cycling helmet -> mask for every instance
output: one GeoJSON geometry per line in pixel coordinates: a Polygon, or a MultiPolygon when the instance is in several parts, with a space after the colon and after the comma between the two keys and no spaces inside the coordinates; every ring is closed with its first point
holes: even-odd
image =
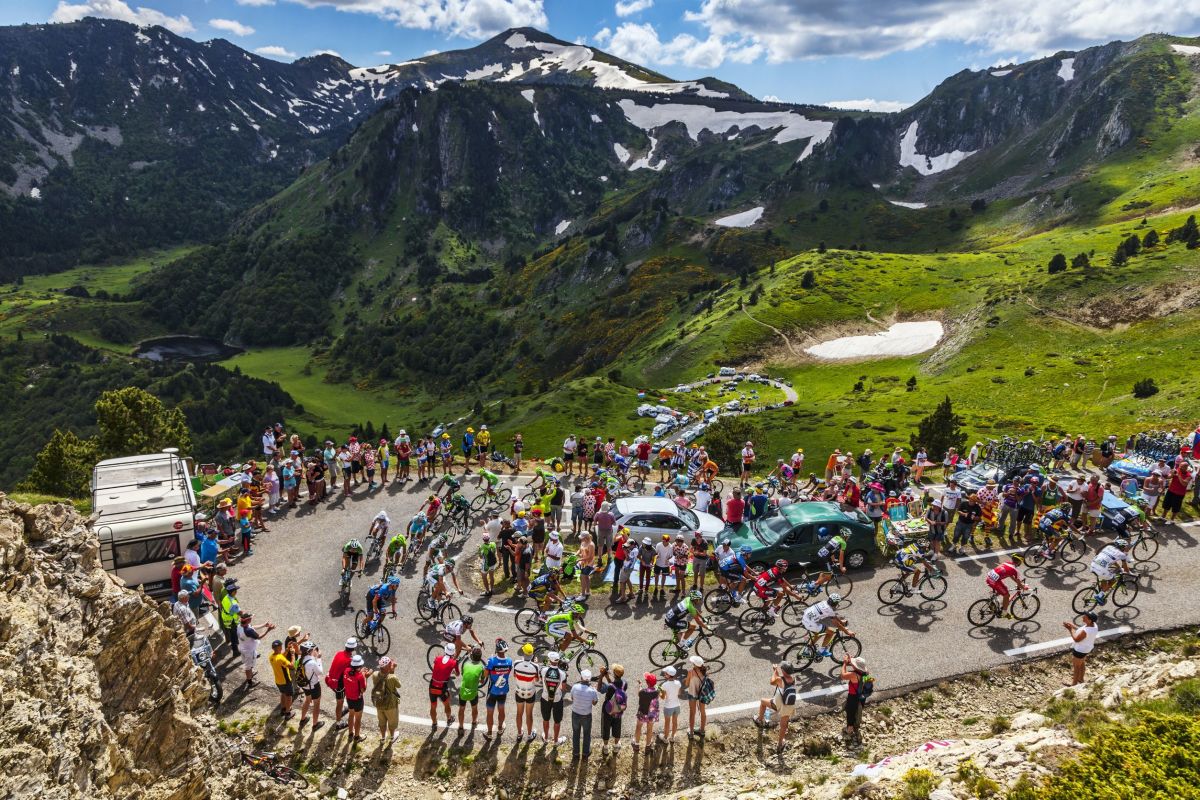
{"type": "Polygon", "coordinates": [[[731,542],[729,539],[725,539],[721,541],[721,545],[725,546],[726,547],[731,547],[731,542]]]}
{"type": "Polygon", "coordinates": [[[1069,512],[1071,509],[1071,504],[1068,502],[1064,502],[1059,505],[1059,510],[1063,512],[1069,512]]]}
{"type": "Polygon", "coordinates": [[[352,550],[362,551],[362,546],[361,542],[357,539],[353,539],[348,542],[347,547],[352,550]]]}
{"type": "Polygon", "coordinates": [[[689,598],[695,601],[700,601],[703,597],[703,592],[699,589],[694,589],[689,592],[689,598]]]}
{"type": "Polygon", "coordinates": [[[473,615],[465,615],[461,620],[464,626],[469,626],[473,624],[473,615]]]}
{"type": "Polygon", "coordinates": [[[534,653],[534,648],[531,643],[526,642],[520,649],[521,655],[528,657],[534,653]]]}
{"type": "Polygon", "coordinates": [[[837,593],[831,593],[828,597],[829,604],[833,607],[837,607],[841,603],[842,599],[841,595],[837,593]]]}
{"type": "Polygon", "coordinates": [[[310,640],[304,642],[300,645],[300,649],[302,653],[309,653],[317,647],[316,643],[310,640]]]}
{"type": "Polygon", "coordinates": [[[558,579],[561,575],[561,570],[558,568],[551,568],[548,573],[550,577],[554,579],[558,579]]]}
{"type": "Polygon", "coordinates": [[[549,663],[558,663],[561,657],[557,651],[551,651],[546,654],[546,658],[549,663]]]}
{"type": "Polygon", "coordinates": [[[1114,546],[1120,549],[1126,549],[1130,546],[1130,542],[1126,539],[1122,537],[1117,539],[1113,542],[1114,546]]]}
{"type": "Polygon", "coordinates": [[[382,510],[376,515],[375,519],[377,520],[381,519],[389,522],[390,518],[386,510],[382,510]]]}
{"type": "Polygon", "coordinates": [[[449,558],[445,560],[445,564],[450,567],[451,567],[455,566],[456,562],[457,561],[453,558],[449,558]]]}
{"type": "Polygon", "coordinates": [[[389,585],[394,587],[399,585],[401,581],[398,575],[393,574],[389,577],[387,581],[389,585]]]}
{"type": "Polygon", "coordinates": [[[508,650],[508,643],[502,638],[497,638],[495,641],[495,650],[498,652],[503,652],[508,650]]]}
{"type": "Polygon", "coordinates": [[[1023,564],[1024,560],[1024,556],[1020,553],[1011,555],[1011,562],[1015,565],[1019,565],[1023,564]]]}
{"type": "Polygon", "coordinates": [[[778,559],[774,565],[778,570],[782,571],[786,571],[789,565],[787,559],[778,559]]]}
{"type": "Polygon", "coordinates": [[[825,538],[829,536],[829,530],[826,526],[821,526],[818,530],[818,536],[821,538],[825,538]]]}
{"type": "Polygon", "coordinates": [[[571,606],[571,610],[574,614],[581,615],[586,614],[587,609],[583,605],[579,603],[575,603],[571,606]]]}
{"type": "Polygon", "coordinates": [[[744,554],[742,555],[747,555],[751,554],[753,550],[751,546],[747,544],[743,544],[739,549],[739,553],[744,554]]]}

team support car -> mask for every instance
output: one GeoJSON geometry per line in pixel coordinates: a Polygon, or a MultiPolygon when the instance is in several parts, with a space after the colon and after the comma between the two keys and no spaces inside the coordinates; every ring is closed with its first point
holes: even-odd
{"type": "Polygon", "coordinates": [[[1145,454],[1136,453],[1111,463],[1106,470],[1107,477],[1115,483],[1120,484],[1131,478],[1137,481],[1139,487],[1148,476],[1153,467],[1157,464],[1157,460],[1145,454]]]}
{"type": "Polygon", "coordinates": [[[957,482],[960,489],[966,492],[976,492],[985,486],[989,480],[994,480],[1000,487],[1015,477],[1024,474],[1031,469],[1044,474],[1045,470],[1041,465],[1030,463],[1024,463],[1012,466],[1006,466],[988,461],[982,461],[972,466],[958,470],[953,476],[957,482]]]}
{"type": "Polygon", "coordinates": [[[735,551],[747,543],[753,550],[748,562],[767,565],[782,557],[792,563],[818,561],[817,552],[828,538],[839,532],[847,541],[845,564],[848,569],[862,568],[872,562],[878,553],[873,524],[866,515],[859,511],[843,511],[838,504],[825,502],[804,502],[785,505],[777,515],[743,524],[718,534],[717,540],[729,539],[735,551]],[[819,533],[823,527],[827,531],[824,540],[819,533]]]}
{"type": "Polygon", "coordinates": [[[633,496],[619,498],[615,501],[613,511],[618,525],[623,526],[640,539],[648,536],[657,541],[664,534],[683,534],[690,539],[690,533],[699,529],[707,539],[713,540],[726,528],[723,521],[709,513],[681,508],[665,497],[633,496]]]}

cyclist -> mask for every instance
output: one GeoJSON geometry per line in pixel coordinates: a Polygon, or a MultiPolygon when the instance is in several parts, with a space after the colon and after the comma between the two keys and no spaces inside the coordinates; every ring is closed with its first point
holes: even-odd
{"type": "Polygon", "coordinates": [[[794,471],[791,465],[783,459],[777,459],[777,465],[773,473],[778,474],[781,484],[781,488],[789,487],[794,483],[794,471]]]}
{"type": "Polygon", "coordinates": [[[533,492],[540,493],[542,489],[548,486],[555,485],[557,477],[552,471],[548,470],[541,466],[535,468],[533,478],[525,485],[533,487],[533,492]]]}
{"type": "Polygon", "coordinates": [[[381,544],[384,542],[389,531],[390,523],[390,517],[385,510],[381,510],[371,523],[368,534],[370,538],[378,540],[381,544]]]}
{"type": "Polygon", "coordinates": [[[824,634],[819,653],[822,657],[832,657],[832,653],[829,648],[836,631],[841,631],[847,638],[854,638],[854,633],[845,627],[845,620],[837,614],[836,610],[842,599],[840,594],[834,593],[829,595],[828,599],[809,606],[802,615],[802,625],[810,633],[810,642],[815,643],[818,636],[824,634]]]}
{"type": "Polygon", "coordinates": [[[1044,556],[1049,559],[1054,555],[1064,529],[1069,526],[1075,527],[1071,519],[1071,504],[1065,502],[1045,513],[1039,522],[1039,531],[1043,534],[1045,547],[1044,556]]]}
{"type": "Polygon", "coordinates": [[[719,471],[718,466],[707,453],[705,453],[705,461],[700,466],[697,472],[697,479],[703,482],[711,483],[718,475],[719,471]]]}
{"type": "Polygon", "coordinates": [[[754,580],[754,590],[759,599],[769,603],[768,612],[772,619],[776,617],[781,607],[785,596],[800,601],[801,597],[784,577],[789,566],[787,559],[778,559],[773,566],[763,571],[754,580]]]}
{"type": "Polygon", "coordinates": [[[453,643],[459,651],[464,651],[464,644],[463,637],[468,634],[478,647],[483,645],[473,628],[473,618],[470,614],[459,619],[453,620],[446,623],[442,632],[442,637],[445,642],[453,643]]]}
{"type": "Polygon", "coordinates": [[[923,539],[903,547],[899,550],[894,558],[894,562],[899,568],[903,576],[912,575],[910,588],[906,585],[906,596],[911,596],[911,590],[917,588],[921,578],[923,568],[931,566],[931,560],[927,542],[923,539]]]}
{"type": "Polygon", "coordinates": [[[390,606],[390,614],[394,618],[396,613],[397,591],[401,579],[397,576],[393,575],[385,582],[381,582],[374,585],[368,590],[366,598],[367,611],[371,616],[367,631],[372,633],[382,620],[386,607],[390,606]]]}
{"type": "Polygon", "coordinates": [[[439,497],[444,501],[449,500],[453,494],[461,488],[461,481],[453,475],[448,475],[443,478],[442,486],[446,491],[439,497]]]}
{"type": "Polygon", "coordinates": [[[476,488],[485,488],[486,497],[490,500],[495,498],[497,494],[497,488],[500,482],[500,477],[495,473],[487,469],[480,469],[478,472],[479,480],[476,488]]]}
{"type": "Polygon", "coordinates": [[[408,552],[408,540],[403,532],[398,531],[387,543],[386,548],[386,557],[385,568],[392,567],[398,567],[407,558],[408,552]]]}
{"type": "MultiPolygon", "coordinates": [[[[754,577],[753,573],[746,560],[752,552],[752,547],[747,544],[743,544],[736,553],[721,556],[718,562],[718,582],[728,590],[733,598],[734,605],[740,605],[742,594],[745,590],[747,582],[754,577]]],[[[726,550],[730,549],[726,540],[726,550]]]]}
{"type": "Polygon", "coordinates": [[[678,470],[673,473],[673,477],[671,482],[671,486],[678,487],[686,492],[692,483],[684,470],[678,470]]]}
{"type": "Polygon", "coordinates": [[[1126,574],[1130,573],[1129,558],[1130,541],[1124,538],[1118,538],[1112,543],[1104,547],[1093,560],[1090,566],[1091,572],[1096,575],[1099,580],[1099,590],[1096,594],[1096,602],[1100,605],[1106,604],[1108,594],[1117,580],[1117,575],[1114,571],[1115,566],[1119,572],[1126,574]]]}
{"type": "Polygon", "coordinates": [[[672,605],[667,611],[663,618],[663,624],[677,634],[678,647],[681,651],[685,651],[691,646],[693,633],[698,629],[703,632],[708,632],[702,620],[700,603],[703,598],[703,592],[698,589],[693,589],[680,601],[672,605]],[[684,633],[678,637],[680,631],[684,633]]]}
{"type": "Polygon", "coordinates": [[[348,570],[352,572],[356,572],[361,571],[364,551],[361,543],[357,538],[349,540],[343,547],[342,552],[342,572],[344,573],[348,570]]]}
{"type": "Polygon", "coordinates": [[[560,569],[551,569],[533,580],[530,584],[528,592],[529,596],[537,602],[541,618],[544,620],[549,609],[565,602],[565,594],[560,583],[560,569]]]}
{"type": "Polygon", "coordinates": [[[443,550],[447,544],[445,535],[437,535],[431,541],[426,553],[426,557],[422,571],[423,576],[427,576],[431,568],[435,565],[441,565],[445,558],[443,550]]]}
{"type": "Polygon", "coordinates": [[[408,526],[408,532],[411,536],[418,544],[423,542],[425,531],[430,528],[429,519],[423,510],[412,517],[408,526]]]}
{"type": "Polygon", "coordinates": [[[994,592],[1002,596],[1003,602],[1000,616],[1004,618],[1012,618],[1008,611],[1012,599],[1009,591],[1005,583],[1005,579],[1011,579],[1022,589],[1026,591],[1029,587],[1021,578],[1018,568],[1023,562],[1022,556],[1018,554],[1013,554],[1010,561],[999,565],[987,573],[985,580],[986,585],[994,592]]]}
{"type": "MultiPolygon", "coordinates": [[[[841,574],[845,574],[845,553],[848,545],[847,541],[839,529],[838,533],[828,538],[817,552],[817,557],[824,562],[824,567],[811,588],[817,590],[831,579],[835,569],[841,574]]],[[[817,531],[819,539],[826,539],[830,533],[827,527],[823,526],[817,531]]]]}
{"type": "Polygon", "coordinates": [[[552,639],[554,647],[564,652],[573,641],[584,641],[585,636],[594,638],[596,634],[588,629],[584,624],[586,609],[582,604],[574,603],[565,607],[562,611],[547,618],[545,632],[552,639]]]}
{"type": "Polygon", "coordinates": [[[435,522],[442,505],[442,503],[437,494],[430,494],[426,502],[421,508],[421,512],[425,514],[431,525],[435,522]]]}
{"type": "Polygon", "coordinates": [[[448,577],[460,596],[464,594],[458,583],[455,569],[456,563],[454,558],[447,558],[443,562],[432,565],[426,578],[426,582],[430,592],[430,597],[436,604],[448,596],[448,587],[446,583],[448,577]]]}

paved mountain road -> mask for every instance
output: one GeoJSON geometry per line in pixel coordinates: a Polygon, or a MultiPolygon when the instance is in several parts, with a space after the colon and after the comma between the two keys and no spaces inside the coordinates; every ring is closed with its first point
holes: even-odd
{"type": "MultiPolygon", "coordinates": [[[[982,578],[1007,550],[950,560],[944,565],[950,588],[940,600],[929,602],[913,597],[897,607],[881,608],[875,591],[881,581],[895,576],[891,567],[852,573],[855,584],[844,613],[863,643],[863,653],[881,691],[933,681],[1067,648],[1062,622],[1073,617],[1070,604],[1073,593],[1090,582],[1089,556],[1064,570],[1031,570],[1028,577],[1043,602],[1040,613],[1031,622],[1000,622],[975,630],[966,623],[966,606],[987,593],[982,578]]],[[[395,524],[405,524],[430,490],[410,484],[406,488],[393,484],[367,495],[361,486],[352,497],[335,501],[315,512],[306,507],[270,524],[271,532],[259,535],[253,556],[231,568],[242,584],[241,600],[258,622],[274,621],[279,635],[291,624],[301,624],[321,645],[326,665],[352,632],[354,612],[363,605],[366,588],[379,576],[379,566],[355,583],[350,608],[344,611],[337,600],[340,548],[352,535],[363,539],[374,515],[386,508],[395,524]]],[[[1196,523],[1162,527],[1160,552],[1149,568],[1134,608],[1105,610],[1100,625],[1104,635],[1200,623],[1200,599],[1189,590],[1200,567],[1196,523]]],[[[725,655],[712,667],[718,694],[709,714],[717,717],[746,716],[766,689],[770,666],[798,635],[777,623],[773,633],[749,637],[739,632],[733,612],[717,621],[717,630],[729,640],[725,655]]],[[[668,603],[609,606],[606,586],[592,601],[586,624],[600,634],[596,647],[636,677],[649,668],[648,647],[668,635],[659,620],[668,603]]],[[[403,692],[401,710],[407,722],[428,724],[426,648],[438,639],[434,630],[419,623],[414,610],[418,582],[408,573],[400,589],[397,618],[387,620],[403,692]]],[[[472,577],[462,582],[468,596],[454,600],[465,612],[475,615],[477,629],[488,646],[499,635],[515,646],[526,639],[516,630],[513,613],[525,603],[500,594],[488,599],[479,596],[472,577]]],[[[276,700],[264,645],[258,671],[262,684],[248,697],[240,689],[240,670],[227,675],[227,707],[250,702],[270,704],[276,700]]],[[[807,703],[838,693],[837,667],[826,662],[802,675],[801,686],[807,703]]],[[[477,528],[467,542],[467,556],[479,542],[477,528]]],[[[472,576],[473,558],[466,557],[466,574],[472,576]]]]}

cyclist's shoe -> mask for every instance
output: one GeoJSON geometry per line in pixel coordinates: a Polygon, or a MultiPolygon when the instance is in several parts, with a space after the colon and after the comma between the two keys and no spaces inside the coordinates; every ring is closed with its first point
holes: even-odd
{"type": "Polygon", "coordinates": [[[833,658],[833,654],[831,650],[824,648],[822,648],[817,651],[818,656],[824,658],[833,658]]]}
{"type": "Polygon", "coordinates": [[[815,595],[818,591],[815,581],[810,581],[806,583],[805,588],[806,592],[810,595],[815,595]]]}
{"type": "Polygon", "coordinates": [[[1106,592],[1100,591],[1095,594],[1095,599],[1098,605],[1102,606],[1106,604],[1107,600],[1107,596],[1106,592]]]}
{"type": "Polygon", "coordinates": [[[1042,553],[1044,558],[1051,559],[1054,557],[1054,552],[1048,548],[1044,548],[1042,553]]]}
{"type": "Polygon", "coordinates": [[[914,593],[913,589],[909,586],[905,585],[904,591],[905,597],[912,597],[914,593]]]}

